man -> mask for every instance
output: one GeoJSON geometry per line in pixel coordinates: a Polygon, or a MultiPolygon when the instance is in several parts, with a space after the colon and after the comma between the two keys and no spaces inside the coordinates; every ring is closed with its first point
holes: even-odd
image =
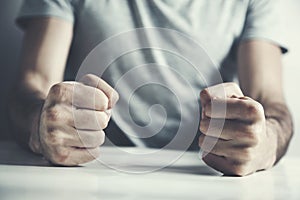
{"type": "MultiPolygon", "coordinates": [[[[242,176],[270,168],[282,158],[286,151],[292,135],[292,120],[283,96],[282,79],[281,53],[286,51],[280,40],[280,30],[277,26],[278,22],[277,1],[269,0],[236,0],[232,1],[220,0],[213,1],[203,0],[188,1],[156,0],[151,1],[141,0],[116,1],[42,0],[38,1],[28,0],[24,3],[17,22],[25,31],[21,60],[20,77],[17,83],[10,109],[10,114],[17,138],[34,152],[41,154],[51,162],[55,164],[70,166],[92,161],[99,153],[99,147],[104,141],[104,130],[109,122],[111,113],[120,95],[112,87],[122,75],[133,67],[146,62],[159,63],[155,50],[144,50],[124,57],[102,77],[90,74],[83,76],[78,82],[63,82],[65,69],[65,79],[73,79],[83,60],[96,45],[112,36],[135,28],[156,27],[172,29],[190,35],[205,48],[212,59],[220,68],[225,83],[205,88],[199,77],[193,76],[188,67],[176,66],[177,70],[193,83],[192,87],[201,93],[202,116],[198,144],[205,153],[204,162],[225,174],[242,176]],[[225,105],[227,110],[225,116],[218,112],[212,112],[212,105],[225,105]],[[209,125],[225,119],[223,129],[209,128],[209,125]],[[240,86],[232,82],[234,73],[237,72],[240,86]],[[212,150],[203,142],[217,141],[212,150]],[[73,101],[74,85],[77,89],[77,100],[73,101]],[[226,97],[220,97],[219,92],[225,89],[226,97]],[[72,117],[76,111],[76,120],[72,117]],[[93,94],[94,98],[86,98],[93,94]],[[81,138],[85,141],[83,145],[81,138]]],[[[166,121],[166,127],[156,136],[142,141],[149,147],[162,147],[172,139],[172,131],[177,129],[178,109],[173,100],[160,91],[153,102],[168,105],[171,118],[166,121]]],[[[134,118],[142,125],[147,125],[146,115],[139,111],[154,103],[144,94],[154,92],[151,87],[139,93],[136,101],[131,107],[134,118]]],[[[172,63],[172,57],[159,52],[160,57],[168,64],[172,63]]],[[[139,74],[143,79],[151,79],[151,74],[139,74]]],[[[164,38],[167,42],[181,46],[170,38],[164,38]]],[[[169,79],[168,74],[158,73],[165,80],[169,79]]],[[[190,111],[189,121],[195,119],[194,113],[190,111]]],[[[183,109],[189,110],[189,97],[183,109]]],[[[124,84],[124,91],[130,87],[124,84]]],[[[204,66],[210,71],[209,66],[204,66]]]]}

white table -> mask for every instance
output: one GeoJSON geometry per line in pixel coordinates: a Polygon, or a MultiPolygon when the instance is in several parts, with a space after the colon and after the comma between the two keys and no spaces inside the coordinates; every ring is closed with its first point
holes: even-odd
{"type": "MultiPolygon", "coordinates": [[[[199,160],[196,153],[186,153],[172,165],[158,171],[138,174],[122,172],[109,168],[116,167],[123,170],[129,170],[133,169],[146,170],[150,167],[158,166],[162,157],[155,160],[151,160],[143,165],[137,161],[129,157],[121,157],[118,151],[113,147],[102,147],[102,155],[106,163],[102,165],[99,161],[95,161],[80,167],[54,167],[49,165],[45,160],[40,157],[24,151],[14,143],[10,142],[0,142],[0,199],[4,200],[8,199],[12,200],[19,199],[25,200],[44,199],[85,199],[173,199],[214,199],[243,200],[247,199],[251,200],[260,199],[266,200],[281,199],[300,199],[300,170],[299,166],[300,162],[299,158],[286,157],[281,163],[269,171],[257,173],[247,177],[225,177],[205,166],[203,162],[199,160]]],[[[138,154],[141,150],[133,148],[122,148],[121,150],[127,151],[138,154]]],[[[173,151],[165,151],[165,155],[172,155],[179,152],[173,151]]],[[[144,153],[151,150],[142,149],[144,153]]]]}

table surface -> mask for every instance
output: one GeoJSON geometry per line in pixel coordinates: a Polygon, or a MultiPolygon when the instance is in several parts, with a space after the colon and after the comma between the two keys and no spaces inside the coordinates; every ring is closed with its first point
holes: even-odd
{"type": "Polygon", "coordinates": [[[132,154],[145,155],[153,150],[149,149],[106,147],[102,147],[102,161],[97,160],[79,167],[58,167],[50,166],[48,162],[39,156],[26,152],[17,145],[12,142],[0,142],[0,199],[8,199],[12,200],[19,199],[70,199],[74,200],[79,199],[173,199],[228,199],[232,200],[257,199],[271,200],[276,199],[300,199],[300,168],[299,170],[300,159],[293,157],[285,157],[277,166],[270,170],[258,173],[245,177],[226,177],[206,166],[198,157],[197,153],[187,152],[185,153],[171,165],[160,169],[162,161],[171,156],[178,155],[178,151],[164,150],[162,155],[156,159],[144,160],[140,162],[134,157],[123,155],[121,151],[132,154]]]}

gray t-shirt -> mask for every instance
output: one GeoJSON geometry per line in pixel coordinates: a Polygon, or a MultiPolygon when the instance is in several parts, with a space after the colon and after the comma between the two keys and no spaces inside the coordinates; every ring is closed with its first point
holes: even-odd
{"type": "MultiPolygon", "coordinates": [[[[199,97],[195,100],[194,95],[198,96],[202,88],[218,83],[218,75],[219,71],[224,81],[233,81],[236,71],[236,52],[239,42],[247,40],[265,40],[280,46],[284,53],[286,50],[281,40],[282,32],[279,25],[280,17],[277,0],[26,0],[22,7],[18,17],[18,23],[27,18],[49,16],[57,17],[74,24],[74,36],[65,73],[66,79],[74,79],[79,68],[86,57],[98,44],[104,41],[108,41],[105,47],[107,54],[123,51],[115,51],[123,48],[133,50],[119,56],[109,66],[102,76],[110,84],[117,87],[122,102],[115,114],[115,122],[124,132],[128,133],[136,144],[145,144],[150,147],[162,147],[171,143],[170,148],[185,148],[186,144],[191,142],[189,138],[197,138],[196,134],[200,116],[199,97]],[[198,54],[201,61],[200,73],[185,58],[185,54],[198,54]],[[118,40],[118,36],[126,34],[136,28],[149,28],[150,32],[140,34],[135,34],[138,39],[133,36],[118,40]],[[136,49],[136,44],[146,42],[151,47],[165,42],[169,52],[159,48],[148,48],[136,49]],[[163,33],[151,32],[154,27],[163,28],[163,33]],[[204,51],[198,51],[191,41],[202,47],[204,51]],[[175,54],[174,50],[181,50],[182,56],[175,54]],[[176,142],[172,144],[176,134],[179,135],[176,142]],[[164,107],[164,111],[158,106],[150,107],[158,104],[164,107]],[[164,30],[173,30],[169,35],[164,30]],[[111,37],[115,38],[115,42],[110,42],[111,37]],[[125,74],[130,74],[127,78],[123,79],[125,74]],[[144,139],[134,139],[140,136],[144,139]],[[136,128],[132,123],[138,124],[136,128]],[[117,84],[122,79],[123,83],[117,84]]],[[[82,71],[97,73],[89,68],[82,71]]],[[[192,146],[196,148],[196,141],[192,146]]],[[[100,67],[103,63],[98,63],[100,67]]]]}

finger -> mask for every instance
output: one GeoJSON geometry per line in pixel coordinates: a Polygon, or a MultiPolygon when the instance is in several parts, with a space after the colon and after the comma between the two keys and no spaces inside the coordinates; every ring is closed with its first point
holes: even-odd
{"type": "Polygon", "coordinates": [[[83,76],[80,81],[81,82],[86,85],[97,88],[105,93],[108,99],[109,99],[108,108],[112,108],[116,103],[118,101],[119,97],[118,93],[107,83],[102,79],[95,75],[91,74],[86,74],[88,75],[83,76]]]}
{"type": "Polygon", "coordinates": [[[107,126],[111,116],[110,112],[98,111],[82,109],[78,109],[74,107],[73,108],[65,105],[58,104],[46,109],[47,110],[43,113],[47,122],[50,127],[61,126],[66,126],[74,127],[78,129],[87,130],[95,130],[93,131],[101,130],[105,129],[107,126]]]}
{"type": "Polygon", "coordinates": [[[229,98],[225,100],[223,99],[213,99],[210,103],[206,104],[205,109],[205,115],[210,118],[224,119],[224,117],[227,119],[236,119],[244,121],[253,122],[264,119],[264,110],[261,104],[249,98],[241,98],[243,99],[237,98],[229,98]],[[224,115],[225,112],[225,117],[224,115]]]}
{"type": "Polygon", "coordinates": [[[63,103],[67,104],[68,105],[72,105],[78,108],[82,108],[102,111],[106,110],[108,106],[108,99],[104,93],[100,90],[79,83],[73,82],[62,82],[64,83],[57,84],[55,85],[51,88],[48,96],[49,100],[47,103],[46,107],[52,106],[53,102],[58,104],[63,103]]]}
{"type": "Polygon", "coordinates": [[[100,153],[100,149],[99,147],[92,149],[82,149],[66,147],[58,147],[56,151],[57,151],[57,154],[52,156],[50,160],[53,164],[65,166],[77,166],[77,165],[86,163],[91,161],[94,160],[99,157],[100,153]]]}
{"type": "Polygon", "coordinates": [[[200,96],[201,101],[202,105],[203,106],[211,101],[211,99],[217,98],[222,99],[230,98],[234,96],[235,97],[242,97],[244,96],[239,86],[235,83],[229,82],[231,83],[224,83],[209,87],[201,91],[200,96]]]}
{"type": "MultiPolygon", "coordinates": [[[[49,103],[53,104],[53,102],[58,103],[56,102],[70,104],[72,103],[72,97],[74,88],[74,84],[76,84],[76,82],[69,82],[65,83],[61,83],[53,85],[50,90],[47,98],[49,103]]],[[[51,106],[53,105],[48,105],[51,106]]]]}
{"type": "Polygon", "coordinates": [[[234,83],[224,83],[209,87],[201,91],[200,96],[201,105],[202,109],[201,118],[204,119],[208,117],[205,114],[205,110],[206,104],[211,102],[211,100],[216,98],[223,99],[234,97],[243,97],[243,94],[238,85],[234,83]]]}
{"type": "Polygon", "coordinates": [[[199,146],[203,151],[214,154],[220,156],[228,156],[228,153],[223,150],[228,149],[229,149],[231,144],[227,141],[220,139],[208,136],[206,136],[202,134],[199,138],[199,146]]]}
{"type": "Polygon", "coordinates": [[[93,149],[79,149],[73,148],[68,160],[67,161],[72,164],[74,163],[75,165],[82,164],[92,161],[98,158],[100,154],[100,149],[101,148],[97,147],[93,149]]]}
{"type": "Polygon", "coordinates": [[[236,142],[246,144],[244,143],[255,144],[257,141],[256,134],[254,133],[261,132],[261,130],[257,130],[261,127],[254,124],[246,123],[239,121],[235,120],[213,119],[202,119],[200,123],[200,130],[204,135],[222,139],[227,140],[235,140],[236,142]]]}
{"type": "Polygon", "coordinates": [[[42,115],[44,115],[40,118],[45,119],[42,121],[47,122],[47,125],[51,127],[60,126],[58,125],[74,127],[74,120],[71,107],[63,104],[56,104],[44,109],[42,115]]]}
{"type": "Polygon", "coordinates": [[[99,89],[88,86],[81,84],[76,84],[74,87],[74,94],[72,97],[72,105],[76,107],[77,108],[87,109],[100,111],[104,111],[108,109],[109,100],[105,93],[100,90],[99,89]]]}
{"type": "Polygon", "coordinates": [[[203,152],[204,157],[202,158],[205,163],[209,166],[216,170],[221,172],[225,175],[234,176],[244,176],[250,174],[254,172],[255,171],[251,169],[251,166],[247,166],[247,165],[236,162],[221,156],[218,156],[211,153],[205,152],[203,152]]]}
{"type": "Polygon", "coordinates": [[[209,166],[216,170],[228,175],[231,175],[232,173],[230,167],[231,169],[231,167],[228,161],[224,157],[215,155],[211,153],[209,153],[204,151],[203,153],[204,157],[202,158],[205,163],[209,166]]]}
{"type": "Polygon", "coordinates": [[[95,131],[79,130],[73,129],[72,132],[66,140],[65,143],[65,145],[70,147],[85,148],[95,148],[100,146],[104,143],[105,139],[105,135],[104,131],[95,131]]]}
{"type": "Polygon", "coordinates": [[[202,135],[200,135],[199,140],[199,147],[205,152],[219,156],[222,156],[235,163],[240,163],[238,164],[244,163],[252,159],[253,155],[251,148],[241,144],[236,144],[235,141],[231,141],[233,140],[228,141],[208,136],[202,135]]]}
{"type": "Polygon", "coordinates": [[[106,128],[110,119],[110,115],[106,112],[101,111],[97,111],[81,109],[73,109],[74,121],[74,126],[76,129],[87,130],[93,130],[97,131],[98,130],[102,130],[106,128]]]}
{"type": "Polygon", "coordinates": [[[105,134],[103,130],[98,131],[78,130],[72,127],[62,126],[48,126],[46,135],[43,135],[43,139],[48,145],[53,146],[73,147],[82,148],[94,148],[99,146],[103,144],[105,139],[105,134]]]}

